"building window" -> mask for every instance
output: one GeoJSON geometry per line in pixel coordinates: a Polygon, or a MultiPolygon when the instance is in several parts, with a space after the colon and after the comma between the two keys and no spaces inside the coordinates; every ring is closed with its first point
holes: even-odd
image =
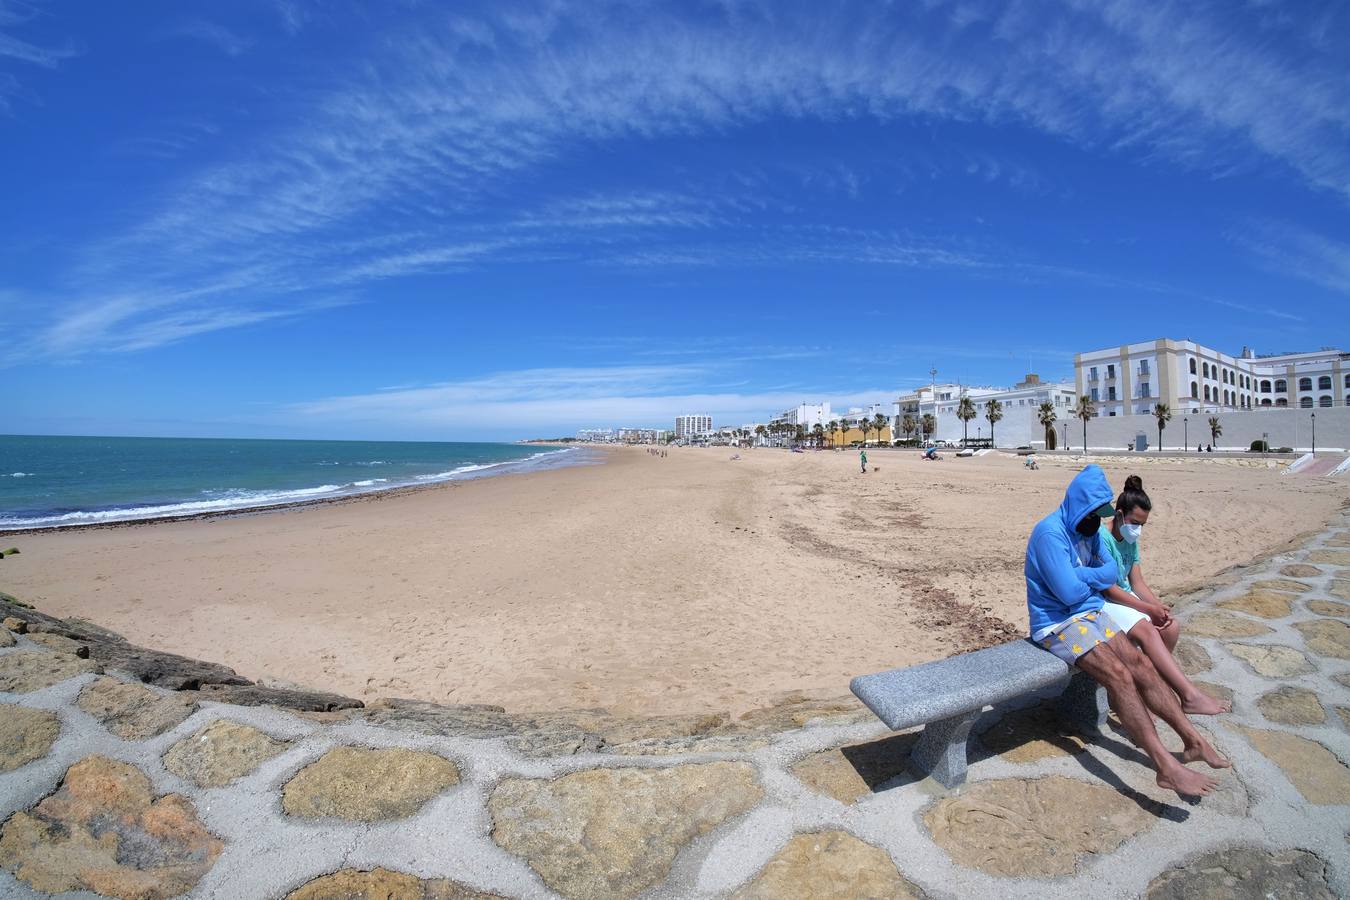
{"type": "Polygon", "coordinates": [[[1140,361],[1139,370],[1140,375],[1148,375],[1150,372],[1149,360],[1145,359],[1140,361]]]}
{"type": "Polygon", "coordinates": [[[1319,398],[1318,406],[1323,407],[1331,407],[1333,404],[1333,398],[1329,395],[1324,395],[1319,398]]]}
{"type": "Polygon", "coordinates": [[[1197,383],[1195,381],[1191,381],[1190,386],[1190,393],[1191,399],[1199,399],[1197,383]]]}
{"type": "Polygon", "coordinates": [[[1197,368],[1195,359],[1191,358],[1189,361],[1189,371],[1191,375],[1197,374],[1197,368]]]}
{"type": "Polygon", "coordinates": [[[1288,403],[1287,398],[1281,397],[1276,399],[1275,404],[1276,407],[1287,407],[1288,403]]]}
{"type": "Polygon", "coordinates": [[[1206,384],[1203,389],[1203,396],[1205,401],[1208,402],[1210,399],[1210,387],[1206,384]]]}
{"type": "Polygon", "coordinates": [[[1117,400],[1116,387],[1113,385],[1107,387],[1107,398],[1109,401],[1113,401],[1117,400]]]}
{"type": "Polygon", "coordinates": [[[1098,380],[1098,371],[1097,367],[1091,367],[1089,371],[1089,381],[1094,381],[1098,380]]]}
{"type": "Polygon", "coordinates": [[[1344,378],[1345,386],[1348,389],[1350,389],[1350,374],[1346,374],[1344,378]]]}
{"type": "Polygon", "coordinates": [[[1270,398],[1263,398],[1261,402],[1261,406],[1271,406],[1272,404],[1270,398]]]}
{"type": "Polygon", "coordinates": [[[1283,379],[1279,379],[1275,381],[1275,387],[1274,389],[1276,393],[1287,393],[1287,382],[1283,379]]]}
{"type": "Polygon", "coordinates": [[[1147,382],[1141,382],[1140,387],[1140,397],[1147,398],[1151,396],[1150,389],[1150,384],[1147,382]]]}
{"type": "Polygon", "coordinates": [[[1299,391],[1312,391],[1312,379],[1309,377],[1304,377],[1299,379],[1299,391]]]}
{"type": "Polygon", "coordinates": [[[1113,379],[1116,377],[1115,366],[1114,364],[1107,364],[1107,376],[1105,376],[1109,379],[1113,379]]]}
{"type": "Polygon", "coordinates": [[[1098,392],[1098,388],[1094,387],[1090,389],[1090,398],[1093,402],[1097,402],[1099,399],[1098,392]]]}
{"type": "Polygon", "coordinates": [[[1271,393],[1271,382],[1268,380],[1262,380],[1260,383],[1260,391],[1263,393],[1271,393]]]}
{"type": "Polygon", "coordinates": [[[1314,404],[1312,397],[1303,397],[1300,401],[1301,408],[1312,408],[1314,404]]]}
{"type": "Polygon", "coordinates": [[[1318,390],[1330,390],[1332,387],[1332,379],[1328,374],[1323,376],[1319,377],[1318,386],[1318,390]]]}

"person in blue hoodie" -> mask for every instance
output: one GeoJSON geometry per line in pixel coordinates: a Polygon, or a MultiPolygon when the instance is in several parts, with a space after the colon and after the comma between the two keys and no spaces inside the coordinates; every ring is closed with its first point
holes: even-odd
{"type": "Polygon", "coordinates": [[[1114,515],[1113,493],[1100,466],[1088,465],[1070,483],[1060,507],[1036,525],[1029,540],[1024,569],[1032,641],[1099,682],[1107,691],[1110,704],[1133,739],[1153,762],[1159,786],[1187,796],[1207,795],[1218,785],[1215,779],[1182,764],[1200,759],[1214,769],[1231,766],[1192,726],[1173,693],[1144,654],[1103,614],[1103,591],[1118,582],[1118,566],[1103,541],[1101,521],[1114,515]],[[1180,735],[1184,745],[1180,761],[1165,749],[1156,731],[1151,713],[1159,716],[1180,735]]]}

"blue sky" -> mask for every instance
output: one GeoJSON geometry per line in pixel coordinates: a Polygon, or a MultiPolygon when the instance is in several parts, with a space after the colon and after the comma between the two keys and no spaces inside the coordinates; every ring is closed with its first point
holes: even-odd
{"type": "Polygon", "coordinates": [[[1266,352],[1350,345],[1350,15],[1346,3],[1060,2],[766,3],[380,3],[290,0],[113,3],[0,0],[0,310],[6,330],[4,432],[37,433],[505,440],[596,425],[664,425],[678,412],[709,412],[728,425],[755,420],[798,400],[883,401],[929,377],[1009,384],[1030,368],[1049,378],[1071,374],[1073,352],[1164,336],[1266,352]]]}

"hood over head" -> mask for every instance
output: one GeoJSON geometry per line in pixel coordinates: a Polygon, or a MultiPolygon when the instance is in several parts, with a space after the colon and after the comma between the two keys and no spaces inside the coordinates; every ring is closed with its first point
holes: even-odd
{"type": "Polygon", "coordinates": [[[1113,493],[1102,469],[1097,464],[1089,464],[1070,482],[1059,510],[1064,527],[1072,533],[1078,524],[1088,515],[1099,510],[1103,505],[1110,506],[1113,499],[1113,493]]]}

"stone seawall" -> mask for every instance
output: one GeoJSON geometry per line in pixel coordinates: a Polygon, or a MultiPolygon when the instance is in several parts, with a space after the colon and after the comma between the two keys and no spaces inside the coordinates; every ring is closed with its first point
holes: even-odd
{"type": "Polygon", "coordinates": [[[140,648],[89,622],[57,619],[3,599],[0,609],[0,897],[32,898],[79,891],[116,898],[228,898],[715,897],[1226,896],[1326,898],[1350,894],[1350,518],[1343,517],[1300,549],[1257,562],[1178,611],[1187,634],[1177,654],[1188,672],[1234,702],[1233,714],[1197,722],[1234,763],[1214,795],[1189,804],[1157,788],[1143,757],[1118,730],[1094,738],[1069,732],[1040,697],[989,709],[978,724],[969,783],[951,794],[906,772],[915,733],[890,734],[853,700],[789,702],[732,720],[724,714],[625,719],[597,710],[514,713],[492,706],[447,706],[390,698],[367,705],[338,695],[253,684],[227,667],[140,648]]]}

